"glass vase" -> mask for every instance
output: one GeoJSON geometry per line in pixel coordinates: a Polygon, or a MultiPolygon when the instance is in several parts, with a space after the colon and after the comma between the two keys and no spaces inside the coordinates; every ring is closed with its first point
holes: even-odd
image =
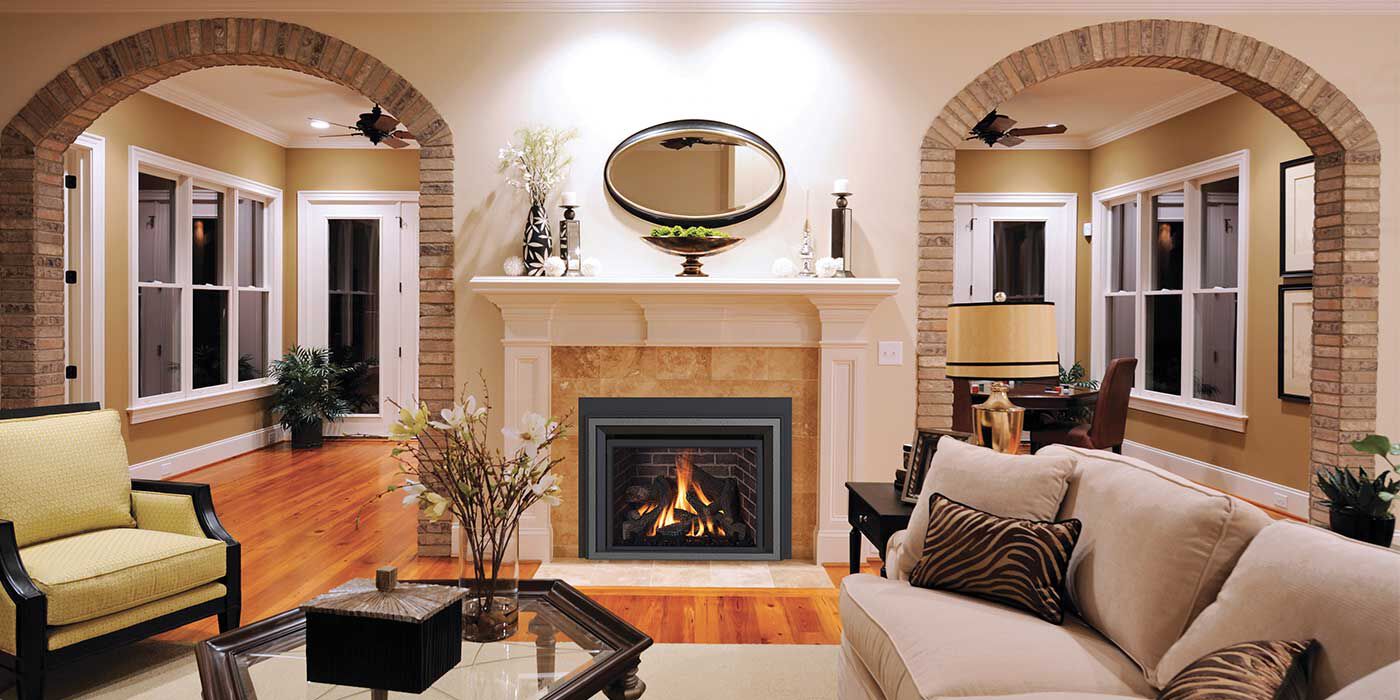
{"type": "Polygon", "coordinates": [[[462,602],[463,622],[462,631],[464,639],[477,642],[489,642],[502,640],[514,635],[518,628],[519,608],[519,540],[517,528],[500,548],[492,547],[488,537],[473,537],[467,526],[463,525],[458,528],[459,548],[459,562],[458,585],[468,591],[462,602]]]}

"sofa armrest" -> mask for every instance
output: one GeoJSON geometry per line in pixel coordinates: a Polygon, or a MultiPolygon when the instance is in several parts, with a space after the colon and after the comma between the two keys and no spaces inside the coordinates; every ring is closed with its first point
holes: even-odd
{"type": "Polygon", "coordinates": [[[214,509],[210,487],[206,484],[136,479],[131,481],[133,509],[139,527],[217,539],[233,546],[238,544],[222,525],[214,509]],[[142,523],[143,514],[152,527],[147,528],[142,523]],[[185,531],[193,529],[192,525],[197,525],[198,531],[185,531]]]}
{"type": "Polygon", "coordinates": [[[29,576],[22,563],[12,521],[0,519],[0,589],[3,589],[5,600],[0,600],[0,607],[6,608],[0,615],[8,624],[13,613],[13,629],[0,629],[0,648],[14,655],[44,651],[47,647],[47,598],[29,576]]]}
{"type": "Polygon", "coordinates": [[[885,557],[885,575],[887,579],[899,581],[908,579],[903,570],[903,563],[911,554],[905,550],[905,542],[908,536],[908,529],[898,531],[891,536],[887,543],[885,557]]]}

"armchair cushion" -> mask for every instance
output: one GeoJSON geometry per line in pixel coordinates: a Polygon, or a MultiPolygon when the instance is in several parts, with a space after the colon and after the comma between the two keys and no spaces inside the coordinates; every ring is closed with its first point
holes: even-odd
{"type": "Polygon", "coordinates": [[[20,549],[21,560],[35,584],[48,598],[48,625],[67,625],[97,618],[155,601],[216,581],[226,575],[226,545],[221,541],[164,532],[127,528],[118,528],[80,534],[20,549]]]}
{"type": "Polygon", "coordinates": [[[198,519],[193,498],[187,494],[146,491],[137,489],[132,491],[132,508],[138,529],[166,532],[200,538],[206,537],[198,519]]]}
{"type": "Polygon", "coordinates": [[[0,518],[14,522],[16,542],[20,548],[61,537],[111,528],[131,527],[134,523],[131,512],[131,492],[129,468],[117,411],[105,410],[0,421],[0,518]]]}

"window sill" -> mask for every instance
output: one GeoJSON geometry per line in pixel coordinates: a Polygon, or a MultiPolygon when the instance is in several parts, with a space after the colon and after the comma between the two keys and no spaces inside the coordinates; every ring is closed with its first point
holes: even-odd
{"type": "Polygon", "coordinates": [[[260,384],[241,386],[208,393],[128,407],[127,411],[129,423],[137,424],[177,416],[258,399],[269,396],[273,393],[274,386],[271,380],[260,384]]]}
{"type": "Polygon", "coordinates": [[[1192,422],[1241,433],[1245,432],[1248,419],[1246,415],[1143,396],[1135,393],[1130,397],[1130,408],[1146,412],[1192,422]]]}

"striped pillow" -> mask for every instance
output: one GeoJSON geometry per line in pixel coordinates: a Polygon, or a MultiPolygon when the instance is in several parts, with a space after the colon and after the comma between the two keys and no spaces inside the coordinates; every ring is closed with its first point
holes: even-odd
{"type": "Polygon", "coordinates": [[[1050,522],[1005,518],[978,510],[935,493],[931,498],[929,523],[921,556],[910,574],[911,584],[920,587],[958,592],[1021,608],[1055,624],[1062,624],[1064,612],[1064,583],[1071,554],[1082,529],[1080,520],[1050,522]]]}
{"type": "Polygon", "coordinates": [[[1214,700],[1306,700],[1309,684],[1310,662],[1317,645],[1315,640],[1302,641],[1257,641],[1235,644],[1208,654],[1189,665],[1176,675],[1158,695],[1158,700],[1193,700],[1207,698],[1214,700]]]}

